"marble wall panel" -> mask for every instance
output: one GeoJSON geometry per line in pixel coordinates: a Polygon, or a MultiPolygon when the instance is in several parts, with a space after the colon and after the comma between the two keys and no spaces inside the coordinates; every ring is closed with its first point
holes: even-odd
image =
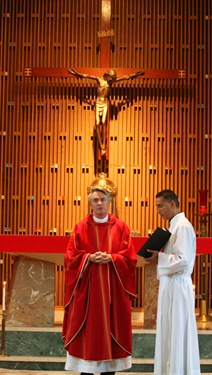
{"type": "Polygon", "coordinates": [[[6,326],[27,326],[46,327],[54,325],[54,290],[55,280],[54,278],[55,268],[54,264],[49,262],[20,256],[15,258],[14,271],[11,286],[8,296],[7,307],[6,326]]]}
{"type": "Polygon", "coordinates": [[[157,306],[158,290],[159,283],[157,277],[157,272],[156,267],[155,265],[147,264],[145,267],[145,281],[144,302],[144,328],[147,329],[155,329],[156,327],[157,306]]]}

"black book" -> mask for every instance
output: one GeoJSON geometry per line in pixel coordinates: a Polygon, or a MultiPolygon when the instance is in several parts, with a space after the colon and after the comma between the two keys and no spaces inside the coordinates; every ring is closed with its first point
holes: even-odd
{"type": "Polygon", "coordinates": [[[145,258],[148,258],[152,256],[152,253],[147,252],[147,249],[160,251],[164,246],[168,240],[171,234],[167,229],[165,229],[158,227],[152,234],[142,247],[140,249],[137,254],[145,258]]]}

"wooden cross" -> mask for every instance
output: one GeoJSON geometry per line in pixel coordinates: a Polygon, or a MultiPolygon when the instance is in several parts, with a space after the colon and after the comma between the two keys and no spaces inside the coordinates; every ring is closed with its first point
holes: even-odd
{"type": "MultiPolygon", "coordinates": [[[[128,68],[110,68],[111,64],[111,38],[114,34],[114,32],[111,28],[111,0],[101,0],[101,29],[98,33],[100,40],[100,68],[80,68],[72,69],[62,68],[42,68],[28,67],[24,68],[24,73],[25,77],[44,77],[67,78],[77,75],[71,72],[78,72],[78,77],[83,78],[83,76],[101,79],[107,72],[112,71],[116,73],[116,79],[114,83],[120,80],[135,77],[149,79],[185,79],[186,75],[185,70],[173,69],[144,69],[140,75],[135,75],[138,73],[138,69],[128,68]]],[[[108,154],[108,150],[106,151],[105,145],[108,145],[107,138],[108,140],[108,112],[107,114],[107,119],[106,134],[102,135],[103,139],[102,143],[98,134],[96,134],[98,146],[94,153],[95,161],[95,175],[98,171],[98,163],[100,163],[101,172],[107,172],[108,154]]],[[[100,131],[98,127],[98,132],[100,131]]]]}

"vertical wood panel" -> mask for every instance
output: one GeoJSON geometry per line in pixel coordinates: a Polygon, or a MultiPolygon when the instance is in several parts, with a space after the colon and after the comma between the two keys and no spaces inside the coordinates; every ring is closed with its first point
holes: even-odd
{"type": "MultiPolygon", "coordinates": [[[[41,67],[98,67],[100,62],[98,48],[100,41],[96,33],[100,28],[100,1],[88,0],[66,2],[49,0],[31,2],[24,0],[18,2],[1,0],[0,52],[0,109],[1,113],[0,132],[0,233],[60,235],[70,234],[76,222],[83,218],[88,212],[87,187],[94,180],[93,134],[96,87],[90,80],[55,78],[35,78],[27,79],[23,77],[23,68],[28,66],[41,67]]],[[[194,225],[197,235],[200,235],[200,223],[197,215],[199,208],[199,189],[208,188],[208,208],[210,213],[212,201],[211,192],[212,176],[211,164],[212,130],[212,105],[211,94],[212,90],[211,39],[212,8],[210,1],[178,0],[174,2],[152,0],[148,1],[112,0],[112,16],[111,25],[116,35],[110,39],[115,49],[110,51],[112,67],[137,68],[173,68],[186,69],[187,79],[183,81],[138,79],[117,84],[111,91],[111,116],[109,130],[109,176],[118,188],[117,204],[119,217],[126,221],[133,233],[145,236],[163,223],[157,214],[155,206],[155,194],[162,188],[172,188],[179,194],[183,210],[194,225]]]]}

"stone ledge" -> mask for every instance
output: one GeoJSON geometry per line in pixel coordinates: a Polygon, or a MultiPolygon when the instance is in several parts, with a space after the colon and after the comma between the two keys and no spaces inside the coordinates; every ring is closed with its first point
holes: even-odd
{"type": "MultiPolygon", "coordinates": [[[[43,362],[56,363],[60,362],[61,363],[65,363],[66,359],[66,357],[55,357],[29,356],[0,356],[0,362],[43,362]]],[[[153,364],[154,362],[154,358],[132,358],[132,364],[153,364]]],[[[200,359],[200,363],[203,365],[212,365],[212,359],[200,359]]]]}

